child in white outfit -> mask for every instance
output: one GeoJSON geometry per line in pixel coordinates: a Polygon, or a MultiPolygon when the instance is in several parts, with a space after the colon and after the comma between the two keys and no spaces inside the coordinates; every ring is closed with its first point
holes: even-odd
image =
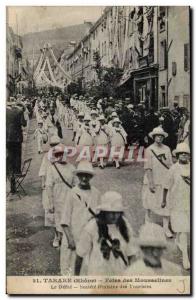
{"type": "Polygon", "coordinates": [[[154,138],[154,143],[147,148],[145,154],[145,158],[146,160],[144,166],[145,173],[144,176],[142,192],[143,207],[146,209],[146,222],[152,221],[151,220],[152,213],[159,217],[163,222],[163,226],[166,236],[170,238],[172,237],[172,233],[169,229],[169,211],[167,207],[162,208],[162,196],[164,184],[168,176],[169,169],[172,165],[172,156],[169,147],[163,144],[163,138],[167,137],[167,133],[163,131],[162,127],[158,127],[153,129],[153,130],[149,135],[153,140],[154,138]]]}
{"type": "Polygon", "coordinates": [[[168,173],[167,180],[164,187],[163,200],[162,207],[167,205],[170,209],[171,223],[172,230],[176,233],[176,243],[182,253],[183,265],[184,269],[190,269],[190,263],[188,255],[188,236],[190,232],[190,166],[189,159],[190,151],[188,146],[186,143],[178,144],[176,150],[173,151],[178,160],[171,168],[168,173]]]}
{"type": "Polygon", "coordinates": [[[35,131],[34,136],[34,140],[36,137],[37,141],[38,151],[39,155],[41,153],[43,153],[43,147],[44,139],[44,135],[46,135],[46,133],[44,129],[43,128],[43,122],[41,121],[38,122],[38,127],[35,131]]]}
{"type": "MultiPolygon", "coordinates": [[[[78,166],[75,172],[79,180],[79,184],[70,190],[67,196],[66,200],[62,214],[61,223],[64,230],[63,238],[62,240],[60,257],[61,273],[62,275],[66,275],[70,274],[74,275],[74,267],[76,255],[75,248],[76,247],[84,227],[93,216],[95,210],[99,203],[100,198],[100,194],[98,190],[94,187],[90,185],[90,181],[94,174],[94,171],[90,162],[86,161],[81,161],[78,166]]],[[[85,275],[85,267],[83,270],[83,275],[85,275]]]]}
{"type": "Polygon", "coordinates": [[[101,202],[97,209],[97,214],[96,218],[92,218],[82,230],[79,241],[76,248],[77,258],[76,256],[75,271],[75,275],[81,275],[80,271],[85,258],[89,256],[88,269],[87,274],[93,276],[114,276],[123,273],[137,255],[138,249],[134,244],[134,238],[133,231],[130,224],[124,216],[125,207],[123,205],[122,197],[119,193],[112,191],[107,191],[101,198],[101,202]]]}
{"type": "MultiPolygon", "coordinates": [[[[115,118],[113,121],[113,125],[110,132],[111,140],[111,146],[115,146],[115,148],[121,147],[125,147],[125,146],[127,142],[127,135],[125,131],[121,125],[121,120],[120,122],[119,118],[115,118]]],[[[113,161],[115,162],[115,165],[117,169],[120,169],[120,158],[118,157],[113,157],[113,161]]]]}

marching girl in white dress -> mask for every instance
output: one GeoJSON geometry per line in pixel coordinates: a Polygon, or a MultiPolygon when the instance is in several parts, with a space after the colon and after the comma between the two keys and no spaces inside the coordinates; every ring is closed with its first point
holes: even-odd
{"type": "Polygon", "coordinates": [[[66,200],[66,196],[68,192],[72,187],[74,182],[74,176],[73,172],[76,168],[70,163],[66,163],[66,158],[64,154],[64,145],[61,144],[54,147],[52,152],[55,158],[55,161],[49,165],[47,169],[45,186],[46,186],[47,195],[49,200],[49,209],[50,213],[54,213],[55,227],[56,230],[55,239],[52,245],[57,248],[60,244],[62,233],[61,221],[62,211],[66,200]]]}
{"type": "Polygon", "coordinates": [[[98,119],[98,115],[96,110],[92,110],[90,116],[91,114],[91,119],[89,124],[91,131],[95,137],[95,135],[96,135],[100,127],[100,123],[98,119]]]}
{"type": "MultiPolygon", "coordinates": [[[[45,154],[43,157],[39,172],[39,177],[41,177],[42,185],[42,204],[45,211],[45,226],[47,227],[51,227],[55,228],[54,215],[53,213],[50,213],[50,208],[51,210],[50,204],[47,193],[46,188],[46,179],[47,171],[52,162],[52,157],[50,156],[51,150],[54,147],[60,144],[60,138],[57,136],[52,136],[50,140],[50,148],[49,152],[45,153],[45,154]]],[[[58,246],[58,241],[56,241],[56,234],[53,242],[53,246],[56,247],[56,243],[58,246]]]]}
{"type": "Polygon", "coordinates": [[[143,206],[146,210],[146,222],[150,221],[151,212],[161,217],[163,221],[163,226],[165,233],[167,237],[172,237],[172,233],[169,229],[169,212],[168,207],[162,208],[162,201],[163,187],[168,176],[169,169],[172,165],[172,156],[169,147],[163,144],[163,140],[167,137],[167,133],[163,131],[162,127],[155,127],[149,135],[153,140],[154,138],[154,143],[147,148],[145,154],[145,158],[144,169],[145,171],[143,183],[142,194],[143,206]]]}
{"type": "Polygon", "coordinates": [[[80,134],[81,136],[81,130],[83,126],[84,117],[84,113],[82,112],[80,112],[77,117],[77,119],[73,124],[73,141],[75,141],[75,145],[78,145],[80,134]]]}
{"type": "MultiPolygon", "coordinates": [[[[95,147],[99,147],[100,146],[105,147],[108,152],[108,147],[110,136],[110,131],[107,124],[105,124],[105,117],[102,115],[99,117],[100,127],[94,139],[95,145],[95,147]]],[[[105,168],[104,159],[104,157],[100,157],[99,159],[100,165],[98,166],[102,169],[105,168]]]]}
{"type": "Polygon", "coordinates": [[[141,276],[139,275],[146,276],[181,276],[182,274],[180,266],[163,258],[164,251],[168,248],[169,244],[166,239],[163,229],[160,225],[153,223],[147,223],[142,225],[140,229],[139,237],[136,243],[140,246],[141,257],[137,260],[124,272],[123,276],[141,276]]]}
{"type": "Polygon", "coordinates": [[[91,119],[89,115],[85,115],[84,120],[84,122],[82,126],[78,132],[78,146],[93,146],[94,142],[92,132],[90,127],[90,123],[91,119]]]}
{"type": "Polygon", "coordinates": [[[181,143],[177,145],[177,148],[173,152],[176,156],[178,160],[169,170],[166,182],[164,186],[163,202],[162,205],[164,208],[167,204],[170,210],[171,224],[172,229],[176,234],[176,241],[177,245],[182,253],[183,265],[184,269],[190,269],[190,263],[188,255],[188,236],[190,233],[190,161],[190,151],[189,146],[185,143],[181,143]]]}
{"type": "MultiPolygon", "coordinates": [[[[84,227],[92,217],[96,210],[96,208],[100,203],[100,192],[93,186],[89,183],[94,175],[94,171],[91,163],[85,160],[79,163],[75,172],[74,173],[78,176],[79,183],[69,191],[66,200],[62,213],[61,224],[63,228],[63,235],[61,247],[60,259],[61,271],[61,275],[74,275],[74,267],[76,255],[75,249],[77,248],[77,244],[79,240],[84,227]]],[[[85,268],[83,268],[83,275],[85,275],[85,268]]]]}
{"type": "Polygon", "coordinates": [[[58,130],[56,126],[55,126],[57,119],[56,115],[53,115],[53,116],[50,114],[48,114],[47,118],[45,122],[46,122],[46,125],[48,129],[48,134],[50,138],[54,135],[58,135],[58,130]]]}
{"type": "Polygon", "coordinates": [[[110,129],[112,129],[113,125],[113,120],[116,118],[118,118],[118,116],[116,112],[114,110],[111,115],[111,119],[108,123],[109,130],[110,129]]]}
{"type": "Polygon", "coordinates": [[[35,139],[37,140],[38,153],[40,154],[43,153],[43,143],[46,142],[46,138],[48,138],[47,134],[43,127],[43,121],[39,120],[41,121],[38,121],[38,126],[36,130],[35,129],[34,138],[35,139]]]}
{"type": "MultiPolygon", "coordinates": [[[[120,147],[125,147],[125,146],[127,142],[127,134],[121,125],[121,120],[120,122],[119,118],[114,118],[112,125],[113,123],[113,125],[110,131],[110,135],[111,147],[119,148],[120,147]]],[[[120,165],[119,160],[120,160],[119,156],[115,156],[117,157],[113,157],[113,161],[115,162],[115,165],[117,169],[120,169],[120,165]]]]}
{"type": "Polygon", "coordinates": [[[107,191],[101,198],[101,203],[97,208],[97,214],[96,218],[92,218],[82,230],[76,249],[77,256],[75,266],[75,275],[80,275],[85,258],[89,256],[88,269],[88,275],[93,276],[116,276],[123,273],[137,255],[138,249],[134,242],[134,236],[132,228],[128,220],[123,216],[126,209],[123,205],[122,197],[119,193],[112,191],[107,191]]]}

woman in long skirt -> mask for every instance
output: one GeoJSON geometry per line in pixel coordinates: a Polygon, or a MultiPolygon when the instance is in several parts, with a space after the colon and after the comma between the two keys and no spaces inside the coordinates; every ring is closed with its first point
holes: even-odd
{"type": "Polygon", "coordinates": [[[173,236],[169,228],[169,212],[168,207],[162,208],[162,201],[163,187],[168,175],[169,169],[172,165],[172,156],[169,147],[163,144],[163,140],[167,137],[167,133],[163,131],[162,127],[155,127],[149,135],[155,142],[147,148],[145,154],[145,160],[144,167],[145,173],[143,183],[142,194],[143,206],[146,210],[146,222],[150,222],[150,214],[153,213],[159,216],[163,222],[163,227],[168,238],[173,236]]]}
{"type": "Polygon", "coordinates": [[[176,243],[178,247],[182,253],[183,265],[184,269],[190,269],[190,263],[188,255],[188,237],[190,233],[190,165],[189,161],[190,157],[190,151],[188,146],[185,142],[180,144],[178,144],[176,150],[173,151],[178,160],[171,168],[168,173],[167,181],[164,186],[163,203],[162,207],[169,206],[171,219],[171,225],[172,229],[176,234],[176,243]]]}

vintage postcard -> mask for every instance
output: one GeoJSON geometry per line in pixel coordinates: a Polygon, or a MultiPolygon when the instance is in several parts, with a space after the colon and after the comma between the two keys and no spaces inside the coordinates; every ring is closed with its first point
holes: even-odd
{"type": "Polygon", "coordinates": [[[133,295],[191,295],[191,176],[191,114],[190,71],[191,20],[190,7],[185,6],[7,6],[6,33],[6,174],[6,292],[11,295],[22,294],[133,295]]]}

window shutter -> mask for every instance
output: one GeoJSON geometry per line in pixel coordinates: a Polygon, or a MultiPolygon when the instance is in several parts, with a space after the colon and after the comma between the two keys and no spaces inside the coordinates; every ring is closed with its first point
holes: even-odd
{"type": "Polygon", "coordinates": [[[172,75],[175,76],[176,76],[177,72],[177,66],[176,62],[172,62],[172,75]]]}

